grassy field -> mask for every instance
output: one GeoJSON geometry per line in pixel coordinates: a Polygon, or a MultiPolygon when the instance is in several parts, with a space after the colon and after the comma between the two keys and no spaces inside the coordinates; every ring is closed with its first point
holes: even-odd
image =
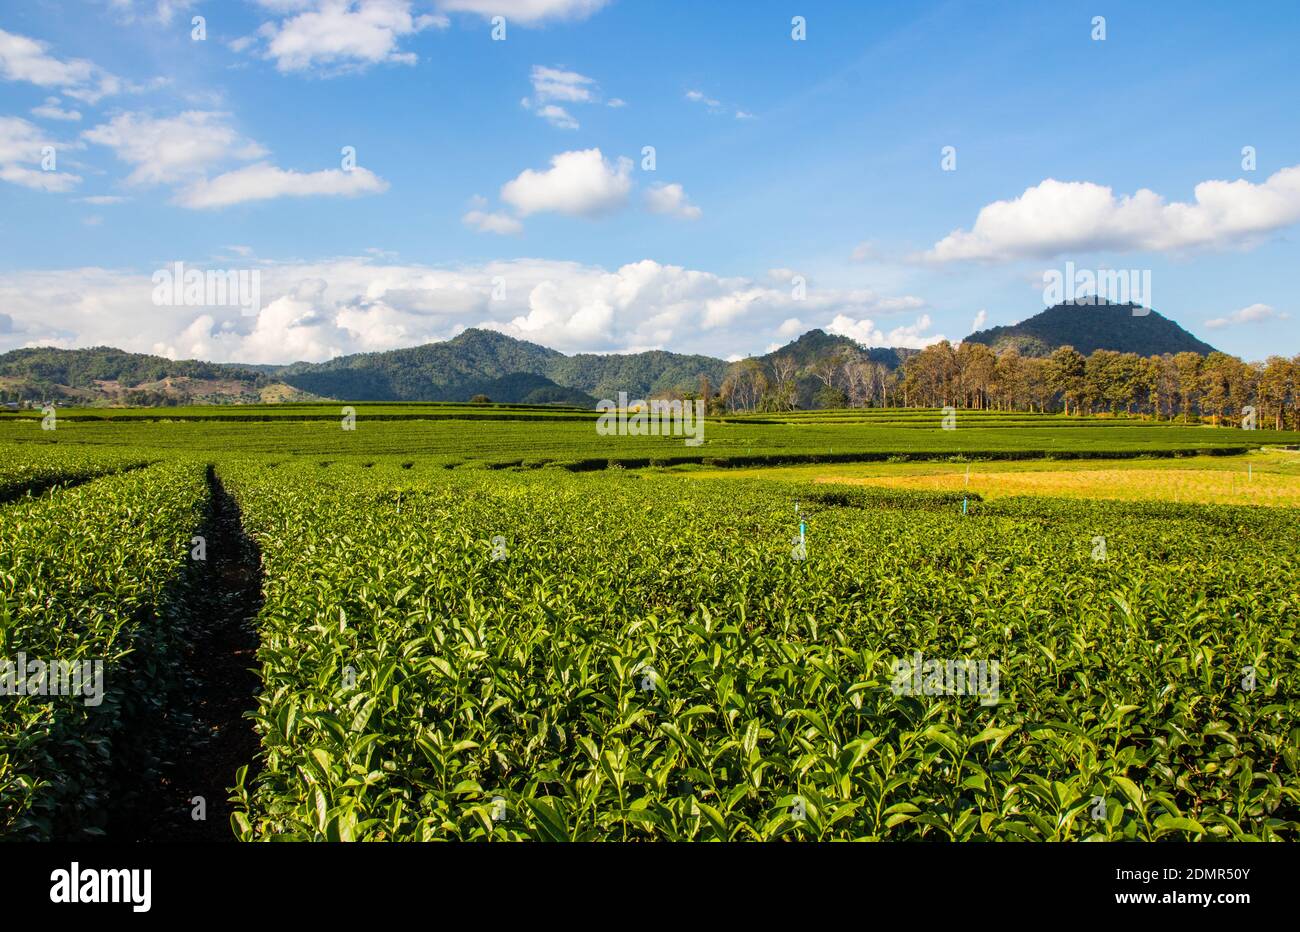
{"type": "Polygon", "coordinates": [[[1273,432],[1038,416],[972,415],[943,431],[934,412],[845,412],[709,422],[699,452],[675,438],[597,436],[593,425],[547,413],[519,420],[365,419],[352,432],[329,420],[60,420],[54,432],[29,419],[0,420],[4,599],[0,606],[0,655],[104,659],[108,700],[91,708],[66,695],[0,703],[0,837],[122,837],[123,824],[189,825],[189,797],[206,794],[218,833],[246,840],[539,839],[670,840],[849,839],[887,840],[1300,839],[1300,453],[1254,448],[1300,440],[1273,432]],[[228,684],[253,664],[258,677],[244,694],[228,684]],[[218,739],[244,727],[248,744],[218,739]]]}
{"type": "Polygon", "coordinates": [[[684,474],[709,479],[759,478],[812,483],[834,483],[975,494],[987,500],[1019,496],[1045,496],[1060,498],[1300,507],[1300,451],[1254,451],[1243,456],[1160,459],[1037,461],[998,461],[969,464],[909,463],[874,463],[769,467],[750,469],[693,469],[684,474]]]}
{"type": "Polygon", "coordinates": [[[707,463],[755,465],[806,462],[855,462],[901,458],[1015,458],[1191,455],[1197,452],[1235,454],[1265,444],[1300,444],[1300,433],[1240,430],[1127,420],[1089,420],[1042,415],[1021,415],[1011,422],[1004,414],[971,412],[959,417],[957,430],[942,430],[939,412],[887,412],[857,420],[843,420],[837,413],[772,422],[758,417],[706,421],[703,446],[689,448],[679,436],[599,436],[592,415],[550,411],[505,413],[496,421],[462,417],[377,420],[358,405],[355,430],[343,430],[337,407],[326,420],[315,414],[301,421],[291,414],[246,422],[224,413],[214,421],[160,420],[170,409],[153,409],[150,419],[115,414],[107,420],[78,421],[61,414],[54,431],[41,430],[37,418],[0,418],[0,443],[78,445],[178,452],[219,450],[342,458],[413,454],[443,463],[496,466],[553,461],[588,470],[612,464],[634,467],[658,463],[707,463]]]}

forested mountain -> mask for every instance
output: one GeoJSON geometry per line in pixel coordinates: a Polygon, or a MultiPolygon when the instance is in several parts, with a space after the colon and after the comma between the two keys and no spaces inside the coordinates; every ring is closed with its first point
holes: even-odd
{"type": "Polygon", "coordinates": [[[318,364],[298,363],[280,370],[277,376],[289,384],[328,397],[358,400],[465,400],[475,394],[486,394],[496,402],[526,402],[528,395],[543,389],[556,398],[615,398],[620,390],[634,397],[648,397],[653,394],[697,389],[701,374],[720,381],[728,363],[718,359],[656,351],[633,354],[582,354],[571,356],[490,330],[470,329],[447,341],[385,352],[353,355],[318,364]],[[523,374],[534,376],[534,380],[505,380],[523,374]]]}
{"type": "Polygon", "coordinates": [[[69,350],[47,347],[38,347],[13,350],[0,356],[0,375],[79,388],[90,388],[97,381],[115,381],[130,385],[159,381],[166,378],[225,379],[254,382],[265,374],[248,367],[191,360],[171,360],[164,357],[131,353],[109,347],[69,350]]]}
{"type": "Polygon", "coordinates": [[[1044,357],[1062,346],[1070,346],[1086,356],[1099,349],[1146,356],[1192,352],[1204,355],[1214,352],[1214,348],[1193,336],[1176,323],[1153,310],[1129,304],[1112,304],[1104,301],[1096,304],[1066,303],[1053,306],[1015,325],[994,327],[971,334],[965,341],[986,344],[999,353],[1013,347],[1023,356],[1044,357]]]}
{"type": "MultiPolygon", "coordinates": [[[[628,354],[564,353],[491,330],[469,329],[450,340],[384,352],[349,355],[320,363],[297,362],[286,366],[219,364],[129,353],[106,347],[83,350],[21,349],[0,356],[0,392],[5,398],[89,403],[166,404],[324,398],[357,401],[465,401],[480,395],[505,403],[561,403],[588,407],[626,391],[631,398],[693,396],[707,387],[716,410],[762,410],[890,404],[960,404],[1046,407],[1052,405],[1125,407],[1146,404],[1147,396],[1171,394],[1162,386],[1179,377],[1161,359],[1178,357],[1185,371],[1191,357],[1223,356],[1157,312],[1134,316],[1132,306],[1103,304],[1054,306],[1017,325],[980,331],[955,348],[946,342],[923,350],[862,347],[850,338],[814,329],[770,353],[733,362],[659,350],[628,354]],[[1065,347],[1073,347],[1067,360],[1088,378],[1075,387],[1058,364],[1065,347]]],[[[1205,372],[1229,372],[1218,362],[1205,372]]]]}
{"type": "Polygon", "coordinates": [[[172,360],[159,356],[131,353],[109,347],[69,350],[47,347],[17,349],[0,356],[0,394],[7,400],[54,400],[83,404],[105,403],[151,405],[299,400],[306,397],[301,391],[282,384],[273,374],[276,367],[253,367],[188,360],[172,360]]]}
{"type": "MultiPolygon", "coordinates": [[[[470,329],[448,341],[383,352],[343,356],[321,363],[295,363],[279,371],[276,376],[297,388],[334,399],[386,401],[398,400],[463,401],[475,394],[484,393],[483,386],[517,372],[545,376],[548,364],[563,355],[556,351],[490,331],[470,329]]],[[[495,401],[519,402],[522,398],[489,396],[495,401]]]]}
{"type": "Polygon", "coordinates": [[[700,376],[706,376],[715,387],[723,380],[728,364],[724,360],[698,355],[685,355],[662,351],[648,351],[634,354],[580,354],[557,361],[548,368],[548,374],[556,382],[584,390],[597,398],[616,399],[619,391],[627,391],[630,398],[645,398],[660,394],[698,392],[700,376]]]}

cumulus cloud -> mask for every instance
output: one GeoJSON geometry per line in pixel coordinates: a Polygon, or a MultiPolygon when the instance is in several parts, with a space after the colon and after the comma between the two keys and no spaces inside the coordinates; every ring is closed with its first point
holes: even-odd
{"type": "Polygon", "coordinates": [[[40,170],[13,164],[0,164],[0,180],[36,190],[51,192],[65,192],[73,188],[82,180],[80,176],[66,172],[40,170]]]}
{"type": "Polygon", "coordinates": [[[1219,329],[1233,325],[1260,323],[1272,320],[1282,320],[1289,319],[1289,315],[1263,303],[1256,303],[1240,309],[1225,317],[1215,318],[1206,321],[1206,327],[1212,329],[1219,329]]]}
{"type": "MultiPolygon", "coordinates": [[[[554,260],[522,259],[446,268],[381,262],[371,257],[344,257],[309,263],[277,263],[244,257],[245,266],[260,271],[262,310],[256,317],[244,317],[238,307],[155,307],[150,270],[71,269],[0,273],[0,305],[14,318],[13,334],[0,335],[0,351],[21,345],[118,346],[128,350],[224,361],[268,362],[318,361],[346,353],[387,350],[447,338],[469,326],[489,328],[569,352],[662,348],[720,356],[761,350],[774,336],[793,337],[804,319],[843,319],[861,327],[863,315],[883,316],[896,301],[863,291],[816,290],[799,302],[787,288],[770,287],[744,277],[732,277],[644,260],[613,269],[554,260]],[[497,281],[504,283],[504,295],[493,296],[497,281]]],[[[895,328],[903,339],[914,339],[907,328],[895,328]]]]}
{"type": "Polygon", "coordinates": [[[436,0],[439,9],[449,12],[463,12],[489,17],[500,15],[505,17],[508,23],[518,23],[525,26],[538,26],[550,21],[575,21],[585,19],[605,7],[610,0],[436,0]]]}
{"type": "Polygon", "coordinates": [[[268,154],[261,145],[242,136],[229,122],[230,114],[211,111],[187,111],[173,117],[157,118],[145,113],[118,113],[110,121],[83,132],[83,139],[111,148],[119,159],[135,167],[125,180],[128,185],[172,185],[178,188],[171,203],[194,209],[218,208],[246,202],[286,197],[347,196],[384,192],[389,184],[367,169],[357,167],[350,170],[335,169],[307,172],[285,169],[265,161],[210,176],[210,172],[232,162],[258,159],[268,154]]]}
{"type": "Polygon", "coordinates": [[[502,212],[490,212],[474,209],[463,215],[462,222],[467,226],[481,232],[488,232],[506,235],[520,233],[523,229],[522,223],[517,219],[502,212]]]}
{"type": "Polygon", "coordinates": [[[66,110],[61,107],[61,100],[57,97],[47,97],[43,104],[32,109],[31,113],[35,116],[45,119],[60,121],[77,121],[81,119],[81,112],[74,110],[66,110]]]}
{"type": "Polygon", "coordinates": [[[920,315],[913,324],[894,327],[886,333],[877,327],[872,319],[856,319],[844,314],[837,314],[825,329],[828,333],[850,337],[862,345],[870,347],[899,347],[920,349],[946,338],[941,334],[925,334],[932,324],[930,317],[925,314],[920,315]]]}
{"type": "Polygon", "coordinates": [[[681,184],[673,183],[656,185],[647,192],[645,198],[647,207],[651,212],[691,220],[698,219],[703,213],[698,206],[690,204],[681,184]]]}
{"type": "Polygon", "coordinates": [[[56,167],[60,147],[40,128],[22,118],[0,116],[0,180],[36,190],[55,192],[64,192],[76,186],[82,179],[79,175],[59,170],[44,171],[42,163],[46,147],[54,147],[56,167]]]}
{"type": "Polygon", "coordinates": [[[79,202],[99,206],[120,204],[128,201],[131,199],[125,196],[109,195],[94,195],[76,199],[79,202]]]}
{"type": "Polygon", "coordinates": [[[124,84],[116,77],[85,59],[61,59],[49,53],[49,44],[0,29],[0,78],[13,81],[21,81],[47,88],[59,88],[66,96],[93,105],[104,97],[121,91],[124,84]]]}
{"type": "Polygon", "coordinates": [[[632,162],[623,156],[613,163],[604,158],[599,148],[560,153],[551,159],[551,168],[543,171],[527,170],[501,187],[500,200],[511,205],[522,216],[544,212],[552,212],[591,217],[609,213],[622,207],[626,203],[632,184],[630,177],[632,162]]]}
{"type": "Polygon", "coordinates": [[[118,158],[135,167],[126,180],[131,185],[169,184],[193,180],[212,166],[234,159],[247,160],[265,155],[265,150],[256,143],[242,137],[229,123],[229,114],[209,111],[186,111],[174,117],[156,118],[144,113],[120,113],[107,122],[82,133],[84,139],[110,148],[118,158]]]}
{"type": "Polygon", "coordinates": [[[987,321],[987,313],[986,309],[980,309],[973,320],[971,329],[973,333],[983,328],[987,321]]]}
{"type": "Polygon", "coordinates": [[[365,168],[357,167],[350,170],[332,169],[306,173],[282,169],[268,163],[259,163],[197,182],[179,193],[174,201],[181,206],[198,209],[219,208],[241,203],[287,197],[330,196],[353,196],[383,192],[389,187],[387,182],[365,168]]]}
{"type": "Polygon", "coordinates": [[[1300,165],[1279,170],[1263,182],[1210,180],[1195,185],[1193,202],[1168,202],[1148,188],[1117,197],[1109,187],[1087,182],[1062,182],[1049,178],[1012,200],[998,201],[981,208],[971,230],[957,229],[941,240],[924,256],[938,262],[965,260],[1006,260],[1050,257],[1069,252],[1110,251],[1168,251],[1250,245],[1271,232],[1300,222],[1300,165]]]}
{"type": "Polygon", "coordinates": [[[411,0],[320,0],[310,4],[287,3],[262,4],[274,12],[294,14],[278,22],[264,23],[257,33],[265,42],[264,56],[273,61],[280,72],[300,72],[319,68],[331,73],[360,70],[378,63],[414,64],[419,58],[413,53],[400,51],[401,40],[431,27],[444,28],[449,24],[444,16],[413,13],[411,0]]]}

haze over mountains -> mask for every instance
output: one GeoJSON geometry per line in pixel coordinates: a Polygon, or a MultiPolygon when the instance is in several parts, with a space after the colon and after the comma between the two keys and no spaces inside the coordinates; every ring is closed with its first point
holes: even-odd
{"type": "MultiPolygon", "coordinates": [[[[318,363],[299,362],[283,366],[224,364],[169,359],[103,347],[80,350],[29,347],[0,355],[0,391],[6,399],[53,399],[82,404],[169,404],[307,400],[313,397],[357,401],[465,401],[482,394],[497,402],[590,406],[623,390],[636,397],[697,390],[702,376],[718,389],[731,363],[722,359],[657,350],[630,354],[567,354],[490,330],[470,329],[447,341],[377,353],[353,354],[318,363]]],[[[967,340],[988,344],[998,352],[1013,346],[1024,356],[1043,356],[1066,344],[1087,355],[1098,348],[1149,355],[1190,351],[1205,355],[1214,349],[1156,311],[1134,314],[1132,305],[1057,305],[1011,327],[996,327],[974,333],[967,340]]],[[[766,365],[779,356],[792,357],[800,369],[849,348],[892,369],[902,364],[915,349],[864,348],[848,337],[813,330],[758,360],[766,365]]]]}

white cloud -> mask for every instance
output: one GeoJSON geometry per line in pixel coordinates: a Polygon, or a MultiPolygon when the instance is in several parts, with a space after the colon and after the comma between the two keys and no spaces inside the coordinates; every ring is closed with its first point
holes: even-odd
{"type": "Polygon", "coordinates": [[[31,83],[41,87],[60,89],[65,95],[89,104],[97,103],[100,99],[123,90],[122,81],[85,59],[61,59],[49,54],[47,43],[0,29],[0,78],[31,83]]]}
{"type": "Polygon", "coordinates": [[[108,0],[108,5],[117,12],[122,20],[129,23],[140,20],[161,25],[168,25],[176,13],[188,11],[196,5],[196,0],[152,0],[152,2],[136,2],[136,0],[108,0]]]}
{"type": "Polygon", "coordinates": [[[112,148],[118,158],[135,167],[125,182],[134,185],[182,185],[172,202],[188,208],[212,208],[281,197],[356,195],[386,191],[388,183],[364,168],[326,170],[304,173],[261,162],[208,177],[209,171],[229,162],[254,160],[268,154],[261,145],[240,135],[230,124],[227,112],[187,111],[174,117],[156,118],[144,113],[119,113],[110,121],[83,132],[84,139],[112,148]]]}
{"type": "Polygon", "coordinates": [[[681,184],[658,184],[646,192],[645,199],[647,208],[653,213],[670,215],[678,218],[692,220],[697,219],[703,214],[699,207],[690,203],[681,184]]]}
{"type": "MultiPolygon", "coordinates": [[[[526,109],[534,109],[537,114],[555,126],[566,129],[579,129],[579,122],[564,105],[597,103],[600,99],[599,86],[594,79],[570,70],[534,65],[530,77],[533,90],[532,96],[521,99],[521,105],[526,109]]],[[[612,100],[610,106],[623,106],[622,100],[615,104],[612,100]]]]}
{"type": "Polygon", "coordinates": [[[594,14],[607,4],[609,0],[436,0],[439,9],[449,12],[464,12],[489,17],[500,15],[505,17],[508,23],[516,23],[526,26],[536,26],[552,20],[582,20],[594,14]]]}
{"type": "Polygon", "coordinates": [[[887,333],[879,329],[871,319],[857,319],[838,313],[825,329],[828,333],[846,336],[867,347],[901,347],[919,349],[945,339],[942,334],[928,335],[924,333],[932,324],[930,317],[924,314],[920,315],[914,324],[895,327],[887,333]]]}
{"type": "Polygon", "coordinates": [[[94,195],[76,199],[79,202],[94,205],[113,205],[123,203],[131,199],[127,197],[111,195],[94,195]]]}
{"type": "Polygon", "coordinates": [[[626,102],[620,98],[612,98],[607,102],[607,106],[611,108],[621,108],[626,106],[626,102]]]}
{"type": "Polygon", "coordinates": [[[0,72],[6,80],[24,81],[43,86],[55,86],[62,87],[83,85],[89,82],[97,68],[89,61],[80,59],[62,60],[48,54],[48,43],[0,30],[0,72]]]}
{"type": "Polygon", "coordinates": [[[120,113],[109,122],[85,131],[82,138],[112,148],[118,158],[135,167],[126,180],[133,185],[170,184],[194,179],[212,166],[233,159],[248,160],[266,154],[259,145],[243,137],[227,123],[229,114],[209,111],[186,111],[175,117],[156,118],[140,113],[120,113]]]}
{"type": "Polygon", "coordinates": [[[331,72],[363,69],[377,63],[414,64],[418,59],[414,53],[399,51],[400,40],[431,27],[446,28],[448,22],[444,16],[413,15],[411,0],[319,0],[308,7],[300,4],[269,4],[275,12],[292,12],[296,14],[277,23],[265,23],[257,33],[266,40],[265,57],[274,60],[280,72],[297,72],[322,67],[331,72]]]}
{"type": "Polygon", "coordinates": [[[626,204],[631,187],[630,173],[632,164],[628,158],[619,158],[615,164],[605,160],[599,148],[561,153],[551,158],[551,168],[543,171],[526,170],[502,186],[500,193],[501,200],[513,206],[521,216],[542,212],[557,212],[571,215],[596,216],[614,211],[626,204]]]}
{"type": "Polygon", "coordinates": [[[1282,320],[1289,319],[1289,314],[1278,311],[1268,304],[1256,303],[1240,309],[1225,317],[1211,319],[1206,321],[1206,327],[1212,329],[1219,329],[1232,325],[1259,323],[1271,320],[1282,320]]]}
{"type": "Polygon", "coordinates": [[[804,315],[825,320],[843,314],[852,322],[867,314],[880,315],[892,300],[868,292],[820,290],[797,302],[788,289],[763,286],[745,277],[730,277],[644,260],[613,269],[554,260],[522,259],[448,268],[384,263],[369,257],[345,257],[312,262],[281,263],[245,258],[261,275],[262,313],[244,318],[238,308],[159,307],[152,304],[151,270],[66,269],[0,273],[0,305],[13,319],[12,333],[0,335],[0,350],[28,344],[75,346],[116,345],[128,350],[219,361],[288,362],[297,359],[320,360],[344,353],[385,350],[444,339],[469,326],[487,327],[569,352],[662,348],[715,355],[760,351],[775,330],[804,315]],[[505,282],[504,298],[492,300],[495,279],[505,282]]]}
{"type": "Polygon", "coordinates": [[[531,81],[536,99],[540,102],[555,101],[590,103],[597,99],[598,87],[594,79],[575,72],[543,66],[533,66],[531,73],[531,81]]]}
{"type": "Polygon", "coordinates": [[[977,313],[972,323],[971,331],[974,332],[981,330],[987,322],[987,313],[986,309],[980,309],[977,313]]]}
{"type": "Polygon", "coordinates": [[[475,209],[463,214],[462,221],[465,225],[475,229],[479,232],[490,232],[504,235],[521,233],[523,229],[522,223],[517,219],[502,212],[487,212],[475,209]]]}
{"type": "Polygon", "coordinates": [[[691,102],[701,104],[712,114],[720,114],[730,109],[733,113],[734,119],[744,121],[757,119],[753,113],[743,108],[729,104],[726,104],[698,89],[690,89],[685,92],[685,98],[691,102]]]}
{"type": "Polygon", "coordinates": [[[1047,179],[1015,199],[991,203],[981,209],[971,230],[957,229],[934,245],[925,258],[942,262],[958,260],[1006,260],[1102,250],[1157,252],[1251,244],[1271,232],[1300,222],[1300,165],[1279,170],[1262,183],[1213,180],[1196,184],[1193,202],[1168,202],[1148,188],[1117,198],[1109,187],[1087,182],[1063,182],[1047,179]]]}
{"type": "Polygon", "coordinates": [[[578,129],[580,125],[575,118],[562,107],[554,104],[548,104],[537,109],[537,114],[547,120],[552,125],[564,129],[578,129]]]}
{"type": "Polygon", "coordinates": [[[387,182],[365,168],[357,167],[349,171],[332,169],[306,173],[282,169],[268,163],[260,163],[197,182],[179,193],[174,201],[181,206],[197,209],[219,208],[241,203],[285,197],[329,196],[351,196],[383,192],[389,187],[387,182]]]}
{"type": "Polygon", "coordinates": [[[48,97],[43,104],[34,108],[30,111],[34,116],[59,121],[77,121],[81,119],[81,112],[74,110],[66,110],[61,107],[61,100],[57,97],[48,97]]]}
{"type": "Polygon", "coordinates": [[[39,127],[21,118],[0,116],[0,180],[36,190],[51,192],[65,192],[82,181],[81,176],[60,170],[43,171],[42,164],[44,148],[54,146],[56,167],[61,147],[39,127]]]}
{"type": "Polygon", "coordinates": [[[779,325],[776,332],[780,336],[788,339],[800,335],[804,330],[804,324],[797,318],[792,317],[785,320],[779,325]]]}
{"type": "Polygon", "coordinates": [[[711,110],[716,110],[721,108],[721,103],[717,100],[709,97],[701,91],[694,89],[686,91],[685,98],[693,102],[701,103],[711,110]]]}
{"type": "Polygon", "coordinates": [[[36,190],[51,192],[65,192],[76,186],[82,180],[80,176],[66,172],[56,171],[46,171],[13,164],[0,164],[0,180],[36,190]]]}

